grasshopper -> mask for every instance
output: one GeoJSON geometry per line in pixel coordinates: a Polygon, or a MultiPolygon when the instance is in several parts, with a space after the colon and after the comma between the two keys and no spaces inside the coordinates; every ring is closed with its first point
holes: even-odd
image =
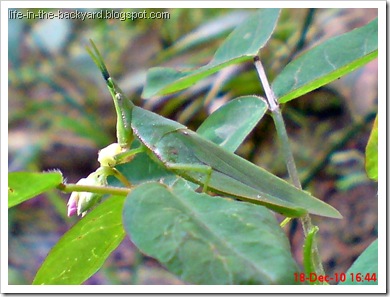
{"type": "Polygon", "coordinates": [[[289,217],[300,217],[308,213],[327,217],[338,218],[342,217],[336,209],[306,192],[298,189],[284,180],[240,157],[225,150],[216,144],[202,137],[178,122],[165,118],[157,114],[136,106],[128,99],[110,75],[96,46],[91,40],[91,48],[86,49],[102,73],[114,102],[117,115],[117,133],[118,143],[122,149],[120,153],[114,156],[114,161],[109,164],[113,167],[119,164],[129,162],[136,153],[145,152],[171,172],[187,180],[202,186],[204,191],[210,190],[215,193],[248,202],[261,205],[289,217]],[[140,147],[131,150],[131,144],[136,139],[140,140],[140,147]]]}

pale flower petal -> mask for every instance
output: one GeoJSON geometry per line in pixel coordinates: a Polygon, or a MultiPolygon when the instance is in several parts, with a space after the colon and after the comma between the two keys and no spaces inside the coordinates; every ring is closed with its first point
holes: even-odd
{"type": "Polygon", "coordinates": [[[69,200],[67,204],[68,208],[68,211],[67,216],[70,217],[76,214],[77,210],[77,204],[79,197],[79,193],[77,192],[73,192],[71,195],[69,200]]]}
{"type": "Polygon", "coordinates": [[[116,161],[114,157],[120,153],[122,152],[122,150],[121,146],[117,143],[113,143],[108,146],[100,150],[98,156],[98,160],[102,167],[103,166],[107,166],[112,167],[116,165],[116,161]]]}
{"type": "MultiPolygon", "coordinates": [[[[77,213],[77,215],[84,213],[100,199],[102,195],[94,193],[86,192],[72,192],[72,193],[67,204],[68,206],[68,217],[72,216],[77,213]]],[[[101,176],[93,173],[88,176],[87,178],[83,178],[79,180],[76,184],[81,185],[100,185],[104,184],[104,180],[102,180],[101,176]]]]}

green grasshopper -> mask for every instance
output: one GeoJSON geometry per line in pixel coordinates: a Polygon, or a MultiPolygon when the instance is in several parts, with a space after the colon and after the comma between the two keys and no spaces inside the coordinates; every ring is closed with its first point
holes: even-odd
{"type": "Polygon", "coordinates": [[[108,88],[113,98],[117,115],[117,134],[118,142],[124,152],[120,153],[114,157],[115,161],[110,166],[128,162],[139,152],[146,152],[155,160],[163,165],[166,169],[187,180],[203,186],[203,191],[210,190],[215,193],[252,203],[263,205],[272,210],[289,217],[299,217],[308,213],[335,218],[341,218],[340,213],[331,206],[305,192],[296,188],[292,185],[248,161],[223,149],[216,144],[206,139],[179,123],[165,118],[159,115],[136,106],[126,97],[110,75],[97,48],[91,39],[92,49],[86,48],[93,60],[100,70],[106,82],[108,88]],[[134,139],[138,139],[141,144],[139,148],[129,149],[134,139]]]}

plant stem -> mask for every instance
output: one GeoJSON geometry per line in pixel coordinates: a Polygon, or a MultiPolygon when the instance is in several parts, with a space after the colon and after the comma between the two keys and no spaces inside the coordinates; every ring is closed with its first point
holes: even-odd
{"type": "Polygon", "coordinates": [[[279,139],[286,164],[288,172],[294,186],[299,189],[302,189],[298,174],[296,167],[295,162],[290,145],[283,117],[280,110],[278,105],[277,107],[272,113],[273,118],[277,132],[277,134],[279,139]]]}
{"type": "MultiPolygon", "coordinates": [[[[284,157],[289,175],[295,187],[299,189],[302,189],[292,152],[288,139],[288,137],[284,121],[276,98],[270,86],[262,64],[258,56],[254,56],[254,63],[265,92],[269,106],[274,121],[284,157]]],[[[312,245],[312,251],[311,258],[313,262],[313,266],[314,272],[318,275],[324,275],[324,271],[315,238],[313,238],[312,245]]],[[[308,214],[300,218],[302,225],[305,237],[311,232],[314,227],[312,224],[310,216],[308,214]]]]}
{"type": "Polygon", "coordinates": [[[122,173],[115,168],[112,168],[114,174],[113,174],[120,182],[128,188],[131,188],[132,185],[131,184],[122,173]]]}
{"type": "Polygon", "coordinates": [[[74,192],[88,192],[100,194],[109,194],[121,196],[127,196],[131,191],[131,189],[106,186],[93,186],[89,185],[71,184],[60,184],[57,188],[62,191],[67,193],[74,192]]]}

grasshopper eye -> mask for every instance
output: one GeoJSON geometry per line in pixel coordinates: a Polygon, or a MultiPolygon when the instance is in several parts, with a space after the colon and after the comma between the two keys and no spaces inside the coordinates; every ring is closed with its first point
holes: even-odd
{"type": "Polygon", "coordinates": [[[122,100],[123,98],[122,94],[118,93],[115,95],[115,96],[118,101],[122,100]]]}

